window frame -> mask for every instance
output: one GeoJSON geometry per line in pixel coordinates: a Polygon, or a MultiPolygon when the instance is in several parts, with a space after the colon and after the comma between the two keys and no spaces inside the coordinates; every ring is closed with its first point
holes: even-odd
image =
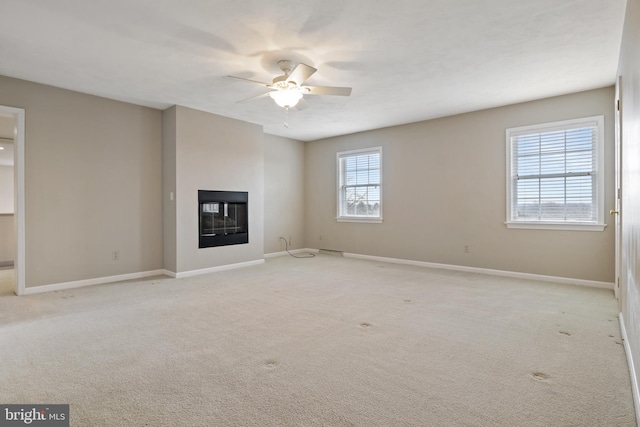
{"type": "Polygon", "coordinates": [[[337,202],[337,209],[336,220],[339,222],[383,223],[383,159],[382,146],[375,147],[337,152],[336,154],[337,176],[336,196],[337,202]],[[379,189],[380,193],[379,210],[379,216],[374,216],[344,215],[342,203],[343,186],[342,159],[349,157],[355,157],[359,155],[370,154],[379,153],[380,161],[380,172],[379,189]]]}
{"type": "MultiPolygon", "coordinates": [[[[527,229],[565,230],[578,231],[603,231],[607,224],[604,221],[605,200],[604,165],[604,115],[595,116],[510,128],[506,129],[506,228],[527,229]],[[595,124],[597,128],[597,135],[595,151],[596,160],[594,165],[595,181],[595,190],[596,218],[595,222],[561,221],[546,221],[542,220],[526,221],[513,220],[513,178],[512,137],[558,130],[574,129],[582,125],[589,127],[595,124]]],[[[563,176],[571,176],[567,174],[563,176]]]]}

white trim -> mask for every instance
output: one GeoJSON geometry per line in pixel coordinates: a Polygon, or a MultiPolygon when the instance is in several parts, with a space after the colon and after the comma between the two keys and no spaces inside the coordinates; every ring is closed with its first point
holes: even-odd
{"type": "Polygon", "coordinates": [[[21,108],[17,108],[0,105],[0,113],[8,114],[14,117],[16,133],[14,140],[14,199],[16,251],[14,266],[14,275],[15,279],[14,290],[17,295],[25,295],[26,291],[26,266],[25,259],[26,255],[25,244],[26,240],[25,235],[25,143],[25,110],[21,108]]]}
{"type": "MultiPolygon", "coordinates": [[[[305,248],[301,249],[296,249],[288,251],[293,254],[308,253],[317,253],[320,251],[317,249],[310,249],[305,248]]],[[[282,251],[280,252],[276,252],[264,254],[264,258],[266,259],[289,255],[286,251],[282,251]]]]}
{"type": "Polygon", "coordinates": [[[636,416],[637,425],[640,425],[640,394],[638,381],[635,370],[632,352],[629,343],[626,331],[623,314],[619,313],[619,319],[621,334],[626,355],[632,388],[632,392],[636,416]]]}
{"type": "Polygon", "coordinates": [[[378,152],[381,153],[382,151],[382,146],[378,146],[374,147],[370,147],[368,148],[356,149],[350,150],[337,152],[338,158],[352,156],[358,154],[374,153],[378,152]]]}
{"type": "Polygon", "coordinates": [[[344,257],[391,263],[408,265],[449,270],[475,273],[498,276],[531,280],[583,286],[612,290],[614,289],[614,283],[587,280],[534,274],[481,268],[455,265],[451,264],[443,264],[410,260],[382,257],[348,253],[343,253],[344,257]]]}
{"type": "Polygon", "coordinates": [[[15,116],[16,134],[14,143],[16,174],[17,181],[15,185],[16,189],[15,211],[16,213],[16,240],[17,244],[16,263],[16,287],[19,295],[23,295],[26,291],[26,225],[25,202],[25,142],[25,109],[16,109],[15,116]]]}
{"type": "Polygon", "coordinates": [[[126,274],[89,279],[53,284],[30,287],[25,289],[25,295],[64,290],[96,285],[110,283],[139,279],[160,275],[164,275],[166,270],[154,270],[143,272],[126,274]]]}
{"type": "Polygon", "coordinates": [[[201,269],[175,273],[175,278],[184,278],[217,272],[227,270],[248,267],[262,264],[265,262],[264,259],[257,260],[245,262],[226,265],[201,269]]]}
{"type": "Polygon", "coordinates": [[[580,128],[592,121],[596,125],[602,125],[604,119],[604,115],[597,115],[595,116],[590,116],[582,118],[571,119],[552,122],[548,122],[522,126],[509,128],[510,134],[514,136],[519,136],[529,134],[532,130],[536,131],[540,130],[546,132],[550,132],[558,130],[575,129],[580,128]]]}
{"type": "Polygon", "coordinates": [[[506,215],[508,228],[526,228],[595,231],[603,231],[605,219],[605,184],[604,177],[605,173],[604,162],[605,151],[604,122],[604,115],[587,117],[532,125],[509,128],[505,130],[506,142],[506,215]],[[581,127],[592,123],[598,130],[596,152],[597,162],[595,166],[596,178],[596,216],[597,224],[582,228],[586,225],[575,225],[570,222],[561,222],[567,228],[551,227],[547,226],[541,221],[522,222],[523,226],[519,227],[515,225],[518,221],[512,221],[512,191],[513,163],[511,138],[534,131],[539,132],[581,127]],[[541,225],[536,227],[531,223],[541,225]],[[595,228],[603,226],[600,230],[595,228]]]}
{"type": "Polygon", "coordinates": [[[367,148],[336,152],[336,172],[337,176],[336,197],[336,218],[337,222],[344,222],[377,223],[382,223],[383,217],[383,185],[384,181],[383,170],[383,147],[381,146],[367,148]],[[343,216],[341,210],[342,201],[341,194],[342,181],[341,166],[341,158],[362,154],[373,154],[377,152],[380,156],[380,191],[379,216],[374,217],[372,216],[365,217],[351,216],[343,216]]]}
{"type": "Polygon", "coordinates": [[[170,270],[164,269],[162,270],[162,274],[163,274],[172,278],[176,278],[176,275],[177,273],[170,270]]]}
{"type": "Polygon", "coordinates": [[[362,223],[382,223],[383,221],[382,217],[355,217],[346,216],[342,217],[338,217],[336,218],[337,222],[341,222],[362,223]]]}
{"type": "Polygon", "coordinates": [[[570,223],[540,222],[515,222],[509,221],[505,223],[507,228],[520,229],[540,229],[553,230],[576,231],[603,231],[608,224],[592,224],[578,223],[574,224],[570,223]]]}
{"type": "MultiPolygon", "coordinates": [[[[268,253],[264,254],[264,258],[267,259],[274,258],[286,255],[288,255],[286,251],[281,251],[283,252],[278,252],[268,253]]],[[[291,251],[292,253],[294,252],[292,251],[291,251]]]]}
{"type": "Polygon", "coordinates": [[[177,273],[169,270],[163,269],[112,276],[67,282],[31,287],[25,289],[24,295],[34,294],[55,291],[70,289],[88,286],[132,280],[145,278],[154,276],[163,275],[175,278],[182,278],[189,277],[221,271],[257,265],[264,263],[264,259],[258,260],[221,266],[203,269],[177,273]]]}

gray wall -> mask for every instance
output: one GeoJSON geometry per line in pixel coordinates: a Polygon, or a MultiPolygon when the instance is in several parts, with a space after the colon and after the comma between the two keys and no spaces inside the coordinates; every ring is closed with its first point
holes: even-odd
{"type": "Polygon", "coordinates": [[[305,157],[305,242],[307,247],[331,249],[360,254],[607,282],[614,281],[614,231],[612,225],[600,232],[507,229],[504,223],[506,219],[506,189],[505,128],[597,115],[605,115],[606,210],[613,208],[613,147],[614,125],[612,111],[614,88],[605,88],[597,90],[389,128],[321,140],[307,143],[305,157]],[[383,224],[336,223],[336,151],[383,146],[383,224]],[[463,252],[466,244],[470,253],[463,252]]]}
{"type": "MultiPolygon", "coordinates": [[[[165,112],[6,77],[0,77],[1,104],[26,109],[26,269],[27,287],[162,269],[180,272],[262,259],[264,251],[264,211],[273,212],[294,197],[299,206],[277,220],[279,230],[286,230],[299,247],[302,242],[302,143],[264,135],[260,126],[175,106],[165,112]],[[197,250],[197,218],[193,212],[198,189],[217,189],[250,191],[250,244],[197,250]],[[264,205],[264,162],[263,143],[272,142],[268,157],[276,163],[284,156],[293,162],[293,175],[298,182],[291,182],[290,191],[281,193],[267,209],[264,205]],[[120,251],[120,261],[111,260],[112,250],[120,251]],[[174,202],[168,196],[174,192],[174,202]]],[[[13,252],[16,243],[7,235],[1,248],[13,252]]],[[[12,231],[13,219],[1,218],[2,230],[12,231]]]]}
{"type": "MultiPolygon", "coordinates": [[[[606,163],[612,165],[613,120],[610,114],[614,90],[610,88],[307,143],[262,134],[260,126],[181,107],[160,111],[0,76],[3,104],[26,109],[27,229],[27,286],[32,286],[160,269],[182,272],[260,259],[262,254],[284,250],[278,236],[291,237],[294,247],[329,248],[364,254],[601,281],[613,282],[613,228],[609,227],[603,232],[578,232],[507,230],[505,226],[505,128],[605,113],[606,163]],[[384,149],[384,224],[336,223],[335,218],[336,151],[382,145],[384,149]],[[225,248],[197,249],[197,217],[192,211],[199,188],[250,191],[251,244],[225,248]],[[120,261],[111,261],[111,250],[120,250],[120,261]],[[213,160],[221,160],[219,168],[211,168],[213,160]]],[[[612,189],[613,171],[608,167],[606,189],[612,189]]],[[[606,209],[613,208],[609,192],[606,209]]]]}
{"type": "Polygon", "coordinates": [[[14,137],[14,127],[15,129],[14,119],[12,116],[8,116],[0,115],[0,138],[13,139],[14,137]]]}
{"type": "MultiPolygon", "coordinates": [[[[185,272],[263,259],[264,237],[264,181],[262,127],[253,124],[183,107],[178,106],[167,111],[164,116],[175,116],[175,156],[176,262],[176,273],[185,272]],[[198,190],[231,191],[247,191],[249,195],[249,244],[198,249],[198,190]]],[[[172,184],[165,182],[165,199],[172,184]]],[[[169,143],[165,135],[165,154],[169,143]]],[[[169,254],[174,250],[167,248],[169,254]]]]}
{"type": "Polygon", "coordinates": [[[0,165],[0,214],[14,213],[14,166],[4,166],[0,165]]]}
{"type": "Polygon", "coordinates": [[[263,138],[264,153],[265,217],[265,234],[264,254],[284,251],[285,245],[279,238],[281,236],[290,241],[289,249],[302,248],[304,244],[304,161],[305,143],[298,141],[265,134],[263,138]]]}
{"type": "Polygon", "coordinates": [[[26,109],[25,167],[26,195],[26,287],[162,269],[162,228],[161,111],[38,84],[0,76],[0,104],[26,109]],[[111,250],[120,250],[120,261],[111,261],[111,250]]]}
{"type": "MultiPolygon", "coordinates": [[[[620,296],[623,316],[628,336],[628,341],[635,365],[635,377],[640,379],[640,180],[640,56],[637,51],[640,44],[640,0],[628,0],[622,40],[618,73],[622,80],[621,91],[622,109],[622,202],[621,219],[622,223],[621,272],[620,278],[621,288],[620,296]]],[[[636,413],[640,414],[640,409],[636,407],[636,413]]]]}
{"type": "Polygon", "coordinates": [[[15,261],[16,245],[14,227],[14,215],[6,214],[0,214],[0,267],[4,264],[9,264],[15,261]]]}

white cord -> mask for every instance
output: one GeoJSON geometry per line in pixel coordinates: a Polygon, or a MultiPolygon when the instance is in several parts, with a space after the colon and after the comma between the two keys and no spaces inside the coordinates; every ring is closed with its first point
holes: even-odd
{"type": "Polygon", "coordinates": [[[316,256],[316,255],[312,253],[308,253],[304,256],[297,256],[292,253],[288,250],[288,244],[287,240],[283,237],[279,237],[280,240],[284,240],[285,244],[285,249],[288,254],[295,258],[312,258],[316,256]]]}

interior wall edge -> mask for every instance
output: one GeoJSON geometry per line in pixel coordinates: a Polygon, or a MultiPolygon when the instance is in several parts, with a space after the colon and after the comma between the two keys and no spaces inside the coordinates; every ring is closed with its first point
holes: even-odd
{"type": "Polygon", "coordinates": [[[631,384],[636,416],[636,421],[640,426],[640,391],[637,378],[635,374],[636,372],[632,353],[627,336],[623,313],[619,313],[619,320],[622,338],[629,370],[631,384]]]}

